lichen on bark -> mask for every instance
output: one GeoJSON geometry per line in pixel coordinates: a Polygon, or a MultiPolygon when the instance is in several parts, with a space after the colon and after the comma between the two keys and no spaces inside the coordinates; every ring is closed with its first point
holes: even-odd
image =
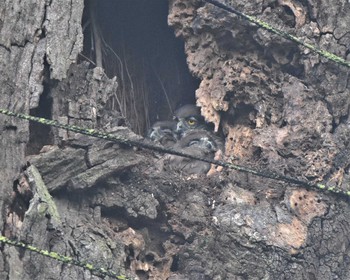
{"type": "MultiPolygon", "coordinates": [[[[47,249],[77,258],[137,279],[299,279],[346,279],[350,273],[348,260],[349,204],[342,198],[281,182],[226,170],[211,177],[191,176],[159,171],[162,155],[52,129],[48,133],[52,138],[48,146],[25,157],[25,150],[31,133],[33,142],[40,140],[24,121],[1,117],[1,200],[2,217],[0,225],[5,235],[47,249]],[[56,207],[60,217],[53,227],[48,225],[56,210],[49,211],[44,217],[26,192],[29,184],[20,168],[28,161],[38,169],[56,207]]],[[[225,155],[235,162],[273,170],[288,175],[315,181],[329,181],[348,191],[349,170],[348,71],[277,36],[273,35],[213,6],[197,0],[170,0],[168,20],[176,35],[184,41],[188,66],[192,74],[201,81],[196,93],[197,103],[201,107],[203,116],[225,134],[226,142],[225,155]]],[[[121,125],[128,123],[119,112],[108,112],[105,105],[118,86],[115,78],[107,78],[102,68],[94,68],[87,63],[73,64],[81,47],[81,16],[84,2],[26,2],[16,6],[8,0],[0,14],[2,19],[0,52],[3,59],[0,65],[1,106],[26,113],[39,105],[42,91],[51,99],[51,117],[66,123],[101,129],[138,140],[142,138],[121,125]],[[24,17],[9,12],[15,6],[24,17]],[[25,13],[30,8],[33,13],[25,13]]],[[[347,14],[350,5],[344,0],[339,0],[333,3],[284,1],[222,1],[321,47],[345,57],[348,44],[348,16],[341,19],[337,13],[347,14]]],[[[1,255],[1,279],[97,279],[88,272],[5,245],[1,255]]]]}

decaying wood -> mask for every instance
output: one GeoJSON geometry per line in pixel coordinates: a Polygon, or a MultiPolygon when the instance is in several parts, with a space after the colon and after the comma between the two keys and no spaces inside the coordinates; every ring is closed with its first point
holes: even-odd
{"type": "MultiPolygon", "coordinates": [[[[223,170],[210,176],[185,176],[171,172],[164,172],[157,167],[163,156],[151,152],[49,128],[50,143],[38,152],[35,142],[40,142],[40,134],[24,121],[0,116],[1,140],[1,170],[0,227],[5,236],[73,257],[136,279],[347,279],[350,274],[348,240],[350,208],[346,199],[292,185],[237,172],[223,170]]],[[[184,41],[189,69],[201,82],[196,92],[197,104],[201,106],[203,116],[226,135],[225,159],[305,179],[330,182],[348,191],[350,157],[348,153],[350,132],[348,117],[349,100],[348,70],[300,48],[293,43],[279,38],[215,7],[196,0],[170,0],[168,21],[176,36],[184,41]]],[[[103,130],[135,139],[143,139],[124,126],[129,122],[120,113],[106,111],[106,105],[118,86],[115,78],[108,78],[101,67],[93,68],[87,63],[74,64],[82,46],[81,19],[84,1],[65,2],[27,1],[17,5],[8,0],[1,8],[0,49],[0,81],[1,107],[24,113],[40,109],[40,95],[50,99],[51,117],[65,123],[103,130]]],[[[330,3],[324,0],[315,2],[279,1],[261,2],[225,1],[244,11],[323,48],[345,57],[349,43],[350,7],[345,0],[330,3]]],[[[0,253],[0,279],[99,279],[83,269],[63,264],[36,254],[5,245],[0,253]]]]}

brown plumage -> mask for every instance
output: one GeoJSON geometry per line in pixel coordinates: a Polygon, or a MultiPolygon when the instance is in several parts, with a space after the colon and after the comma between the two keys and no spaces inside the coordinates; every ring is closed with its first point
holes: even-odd
{"type": "MultiPolygon", "coordinates": [[[[215,153],[219,150],[223,150],[223,140],[211,132],[206,130],[198,129],[196,130],[192,130],[187,132],[185,136],[178,141],[174,146],[174,148],[182,152],[187,153],[192,155],[209,159],[214,159],[215,153]]],[[[209,170],[212,164],[204,162],[181,157],[172,155],[169,155],[165,161],[165,169],[174,170],[178,171],[178,172],[190,175],[191,174],[206,174],[209,170]]]]}
{"type": "Polygon", "coordinates": [[[176,143],[177,139],[176,128],[177,122],[175,121],[159,121],[155,123],[154,123],[148,132],[147,137],[149,139],[154,142],[158,143],[166,147],[170,147],[174,145],[176,143]]]}
{"type": "Polygon", "coordinates": [[[188,132],[188,131],[196,129],[201,129],[205,130],[209,129],[209,128],[200,112],[200,108],[195,106],[196,105],[188,104],[181,107],[177,110],[176,110],[174,114],[174,118],[177,122],[177,126],[176,131],[180,139],[181,138],[188,132]]]}

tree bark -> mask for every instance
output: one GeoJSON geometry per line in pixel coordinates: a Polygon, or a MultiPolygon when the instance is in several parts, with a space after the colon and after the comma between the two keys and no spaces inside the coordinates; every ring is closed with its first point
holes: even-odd
{"type": "MultiPolygon", "coordinates": [[[[72,257],[135,279],[349,279],[349,243],[348,238],[350,209],[348,199],[327,193],[234,171],[225,170],[210,177],[189,177],[159,170],[162,155],[51,128],[35,127],[22,120],[1,116],[0,228],[6,237],[72,257]],[[49,136],[48,142],[42,141],[42,135],[49,136]],[[43,144],[48,144],[38,153],[43,144]]],[[[184,42],[189,69],[201,82],[196,92],[196,99],[204,117],[225,134],[225,159],[315,182],[326,182],[348,192],[349,168],[349,74],[349,70],[209,4],[195,0],[170,0],[168,23],[184,42]]],[[[23,113],[42,114],[67,124],[99,129],[136,140],[143,140],[124,126],[127,122],[119,112],[108,112],[106,105],[118,87],[116,78],[108,78],[101,67],[92,68],[87,62],[75,63],[82,48],[82,30],[81,23],[84,1],[44,1],[6,2],[1,6],[0,51],[1,58],[0,75],[0,107],[23,113]],[[49,106],[49,113],[45,113],[44,106],[49,106]]],[[[308,2],[282,1],[220,1],[267,22],[308,42],[346,58],[349,46],[350,6],[345,0],[308,2]]],[[[0,255],[0,279],[99,279],[88,271],[58,262],[28,251],[4,245],[0,255]]]]}

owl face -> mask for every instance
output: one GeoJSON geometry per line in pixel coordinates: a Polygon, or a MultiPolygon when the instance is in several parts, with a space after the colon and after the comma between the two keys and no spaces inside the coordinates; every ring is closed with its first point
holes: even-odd
{"type": "Polygon", "coordinates": [[[203,117],[202,117],[200,113],[200,109],[194,105],[188,104],[183,106],[176,111],[175,110],[174,119],[177,123],[176,131],[179,135],[181,138],[188,130],[199,129],[206,129],[206,124],[203,117]]]}
{"type": "Polygon", "coordinates": [[[202,138],[194,140],[193,140],[187,145],[190,147],[196,147],[207,150],[209,152],[216,151],[216,147],[215,143],[211,141],[208,137],[202,137],[202,138]]]}
{"type": "Polygon", "coordinates": [[[218,149],[222,150],[223,148],[223,143],[222,139],[211,132],[206,130],[200,129],[195,129],[197,130],[192,130],[190,131],[181,139],[179,141],[176,145],[176,147],[183,148],[190,147],[194,148],[198,148],[202,150],[206,153],[215,153],[218,149]]]}
{"type": "MultiPolygon", "coordinates": [[[[210,159],[214,159],[215,154],[218,150],[223,148],[223,141],[218,137],[211,132],[206,130],[196,129],[188,131],[184,137],[179,140],[174,146],[174,150],[178,150],[191,155],[205,158],[210,159]]],[[[199,161],[172,155],[168,157],[167,167],[171,170],[175,170],[185,174],[206,174],[210,170],[211,164],[206,162],[199,161]]]]}
{"type": "MultiPolygon", "coordinates": [[[[216,154],[219,150],[223,150],[223,142],[221,138],[214,134],[200,113],[200,109],[194,105],[185,105],[174,112],[174,121],[159,121],[154,124],[149,131],[147,136],[151,141],[159,143],[166,147],[172,147],[174,149],[193,156],[208,159],[214,159],[216,154]]],[[[173,170],[187,175],[198,174],[207,174],[211,167],[210,163],[169,154],[164,157],[162,162],[164,170],[173,170]]]]}
{"type": "Polygon", "coordinates": [[[177,137],[176,132],[177,122],[175,121],[159,121],[155,123],[154,123],[147,133],[147,138],[154,142],[158,142],[164,146],[172,146],[177,141],[177,137]]]}

